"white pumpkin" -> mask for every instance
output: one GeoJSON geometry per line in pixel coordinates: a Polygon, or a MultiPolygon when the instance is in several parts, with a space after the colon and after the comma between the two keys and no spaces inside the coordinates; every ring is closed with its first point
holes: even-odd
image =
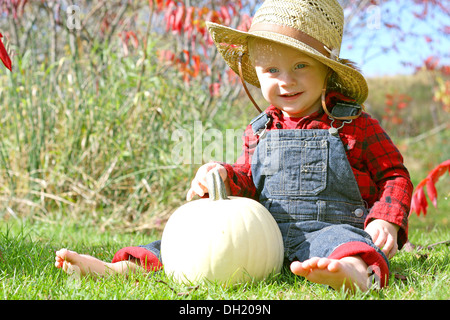
{"type": "Polygon", "coordinates": [[[282,236],[278,226],[269,211],[258,202],[248,198],[238,197],[227,197],[224,184],[217,170],[212,170],[207,176],[209,199],[201,199],[189,202],[183,205],[175,211],[168,221],[163,232],[161,244],[161,254],[165,272],[178,282],[193,283],[205,280],[230,284],[264,279],[272,273],[280,272],[284,257],[282,236]]]}

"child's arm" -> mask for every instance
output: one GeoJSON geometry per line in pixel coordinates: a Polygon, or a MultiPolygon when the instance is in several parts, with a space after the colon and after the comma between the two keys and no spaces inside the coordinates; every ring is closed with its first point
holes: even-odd
{"type": "Polygon", "coordinates": [[[366,221],[366,226],[376,220],[382,220],[399,227],[396,236],[398,248],[401,248],[408,238],[408,221],[411,199],[413,188],[408,172],[404,165],[402,155],[387,134],[375,119],[367,117],[365,127],[365,138],[363,156],[366,167],[377,187],[378,200],[372,206],[366,221]]]}
{"type": "Polygon", "coordinates": [[[229,195],[245,197],[256,199],[257,198],[256,191],[252,178],[251,171],[251,158],[257,143],[257,139],[254,135],[250,125],[246,129],[244,136],[244,140],[243,151],[241,155],[233,165],[225,163],[214,162],[205,164],[199,168],[188,192],[186,198],[189,202],[196,195],[203,197],[207,192],[206,179],[206,175],[212,168],[219,168],[219,173],[225,184],[228,196],[229,195]]]}
{"type": "Polygon", "coordinates": [[[399,227],[398,225],[380,219],[376,219],[368,223],[365,230],[372,238],[372,240],[376,246],[378,246],[387,257],[389,259],[393,257],[396,253],[398,249],[397,238],[399,227]]]}

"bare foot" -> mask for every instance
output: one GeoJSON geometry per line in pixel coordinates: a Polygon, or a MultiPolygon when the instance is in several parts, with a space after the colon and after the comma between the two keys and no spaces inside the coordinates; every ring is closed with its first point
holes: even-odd
{"type": "Polygon", "coordinates": [[[312,258],[303,262],[295,261],[291,263],[290,269],[295,274],[304,277],[310,281],[321,284],[329,285],[336,290],[343,288],[354,292],[358,288],[363,291],[368,291],[368,275],[366,263],[359,256],[352,256],[350,257],[345,257],[339,260],[326,258],[312,258]]]}
{"type": "Polygon", "coordinates": [[[55,261],[55,267],[64,269],[62,270],[70,275],[77,277],[82,277],[88,275],[95,276],[93,277],[109,275],[116,273],[125,274],[129,271],[134,271],[138,266],[134,263],[130,261],[122,261],[115,263],[108,263],[88,255],[80,254],[76,252],[65,249],[62,249],[56,252],[55,261]]]}

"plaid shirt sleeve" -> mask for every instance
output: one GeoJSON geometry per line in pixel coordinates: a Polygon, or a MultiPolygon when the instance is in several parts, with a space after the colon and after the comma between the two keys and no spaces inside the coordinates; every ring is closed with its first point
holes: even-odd
{"type": "Polygon", "coordinates": [[[250,198],[258,200],[258,197],[255,186],[252,179],[251,166],[251,158],[254,152],[258,142],[258,137],[254,135],[250,124],[246,129],[243,137],[244,141],[243,146],[243,151],[237,160],[233,165],[221,163],[227,170],[228,176],[228,180],[230,185],[231,195],[250,198]]]}
{"type": "Polygon", "coordinates": [[[366,115],[365,134],[362,144],[362,162],[374,183],[376,184],[378,193],[375,201],[371,207],[369,214],[366,220],[366,225],[374,219],[381,219],[399,226],[398,239],[399,249],[407,241],[408,227],[408,220],[413,186],[408,172],[403,163],[403,158],[398,150],[389,137],[376,120],[366,115]]]}

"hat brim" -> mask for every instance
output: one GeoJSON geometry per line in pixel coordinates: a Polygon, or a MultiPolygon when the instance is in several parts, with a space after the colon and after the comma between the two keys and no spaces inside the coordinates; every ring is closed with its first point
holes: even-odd
{"type": "MultiPolygon", "coordinates": [[[[356,100],[356,102],[361,104],[367,99],[368,93],[368,88],[367,83],[363,75],[356,69],[326,56],[302,42],[291,37],[274,32],[262,31],[247,32],[238,30],[215,23],[210,22],[206,22],[208,30],[219,52],[232,70],[239,75],[239,69],[238,65],[239,57],[242,53],[247,53],[247,44],[250,37],[273,41],[279,44],[290,46],[330,67],[336,73],[335,84],[338,90],[345,95],[356,100]]],[[[248,54],[242,55],[242,73],[245,81],[257,87],[261,87],[257,77],[255,69],[250,60],[248,54]]]]}

